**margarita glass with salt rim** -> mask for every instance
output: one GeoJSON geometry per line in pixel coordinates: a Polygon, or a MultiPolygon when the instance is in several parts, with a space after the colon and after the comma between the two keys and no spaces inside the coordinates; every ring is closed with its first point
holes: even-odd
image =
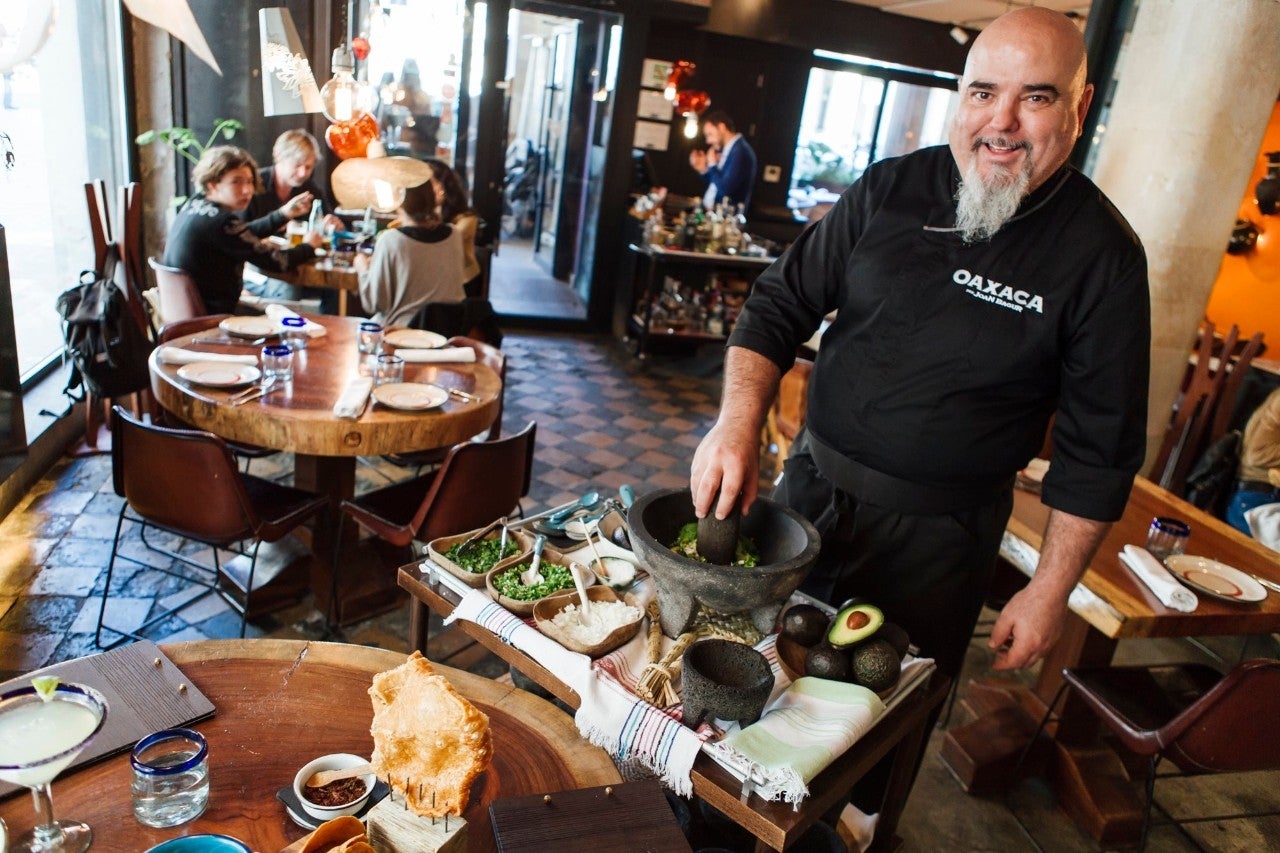
{"type": "Polygon", "coordinates": [[[83,822],[57,821],[53,815],[50,782],[70,764],[101,729],[106,719],[107,705],[105,698],[96,690],[80,684],[60,683],[45,698],[32,686],[18,688],[0,695],[0,780],[31,788],[37,824],[30,832],[12,841],[9,850],[15,853],[81,853],[89,848],[93,837],[92,829],[83,822]]]}

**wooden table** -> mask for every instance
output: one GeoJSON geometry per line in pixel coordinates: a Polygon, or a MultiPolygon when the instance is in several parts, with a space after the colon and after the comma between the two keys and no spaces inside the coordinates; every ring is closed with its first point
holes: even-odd
{"type": "MultiPolygon", "coordinates": [[[[698,755],[691,773],[694,793],[755,836],[758,850],[784,850],[804,834],[813,823],[835,805],[846,801],[851,787],[885,755],[894,752],[894,765],[880,816],[873,851],[890,850],[896,826],[910,790],[915,759],[927,735],[928,714],[946,698],[950,680],[935,672],[928,682],[920,686],[878,721],[871,735],[862,739],[809,784],[810,795],[798,810],[785,803],[766,801],[754,793],[743,797],[741,781],[703,753],[698,755]]],[[[494,634],[470,621],[460,620],[456,624],[471,637],[575,709],[580,705],[580,696],[548,669],[494,634]]],[[[399,583],[415,598],[410,636],[425,639],[425,606],[445,618],[452,613],[459,600],[449,588],[434,582],[421,573],[416,563],[400,568],[399,583]]]]}
{"type": "MultiPolygon", "coordinates": [[[[1034,690],[1023,690],[1004,684],[972,684],[965,699],[978,718],[946,733],[941,756],[965,789],[977,792],[994,789],[1012,782],[1015,762],[1061,683],[1062,667],[1109,665],[1119,638],[1255,634],[1280,631],[1280,596],[1272,595],[1254,606],[1223,603],[1201,593],[1196,611],[1186,614],[1164,607],[1117,558],[1125,544],[1143,544],[1152,518],[1158,515],[1175,516],[1191,524],[1188,552],[1209,557],[1280,583],[1280,555],[1147,480],[1138,477],[1121,520],[1112,527],[1076,591],[1063,635],[1044,661],[1034,690]]],[[[1119,756],[1097,742],[1098,719],[1080,702],[1069,695],[1056,728],[1050,772],[1062,805],[1083,829],[1104,845],[1124,844],[1138,839],[1143,798],[1140,785],[1130,784],[1119,756]]],[[[1049,512],[1037,495],[1016,489],[1013,513],[1007,525],[1002,555],[1028,574],[1033,573],[1049,512]]]]}
{"type": "Polygon", "coordinates": [[[348,293],[359,293],[359,276],[355,269],[349,266],[342,267],[334,266],[332,255],[317,260],[301,264],[287,271],[281,271],[254,267],[263,275],[295,286],[324,288],[338,291],[338,316],[347,316],[348,293]]]}
{"type": "MultiPolygon", "coordinates": [[[[316,525],[312,550],[323,558],[314,562],[311,586],[326,607],[329,586],[328,559],[334,546],[339,502],[354,495],[356,458],[452,446],[487,430],[498,415],[502,378],[481,363],[435,364],[405,364],[405,380],[461,389],[479,398],[478,403],[450,399],[439,408],[424,412],[402,412],[370,404],[357,420],[335,418],[331,409],[349,382],[358,375],[359,359],[356,344],[360,319],[313,315],[328,331],[295,355],[294,378],[290,388],[239,406],[228,405],[227,398],[240,389],[224,390],[190,385],[177,377],[178,366],[161,364],[154,352],[150,362],[152,390],[159,404],[186,422],[229,439],[295,453],[294,485],[329,496],[332,505],[324,521],[316,525]]],[[[190,343],[194,338],[210,336],[208,331],[172,340],[172,346],[221,353],[256,353],[257,347],[238,348],[190,343]]],[[[384,584],[393,592],[396,585],[387,577],[384,584]]],[[[355,525],[347,525],[353,540],[355,525]]]]}
{"type": "MultiPolygon", "coordinates": [[[[127,752],[54,781],[55,815],[87,821],[95,831],[95,849],[140,851],[169,838],[207,832],[225,833],[240,839],[257,851],[274,853],[308,832],[291,822],[275,792],[291,784],[295,772],[312,758],[335,751],[371,755],[372,705],[367,693],[373,675],[403,663],[405,655],[375,648],[329,643],[261,639],[196,641],[166,645],[161,648],[217,708],[215,717],[194,725],[208,739],[211,792],[208,809],[196,821],[169,829],[150,829],[135,822],[130,805],[131,769],[127,752]]],[[[497,798],[620,783],[620,777],[606,753],[580,738],[571,719],[549,703],[516,688],[444,666],[433,665],[463,695],[489,717],[494,747],[493,763],[473,787],[466,817],[471,852],[496,850],[487,806],[497,798]]],[[[0,813],[12,831],[25,832],[34,822],[30,796],[14,796],[0,803],[0,813]]]]}

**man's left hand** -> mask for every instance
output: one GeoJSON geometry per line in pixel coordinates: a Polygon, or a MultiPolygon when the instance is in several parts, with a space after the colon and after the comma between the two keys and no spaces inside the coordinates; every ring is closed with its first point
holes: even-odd
{"type": "Polygon", "coordinates": [[[1042,595],[1032,584],[1013,596],[1002,610],[992,631],[988,646],[996,652],[995,670],[1009,670],[1027,667],[1041,660],[1057,640],[1062,630],[1067,603],[1055,595],[1042,595]]]}

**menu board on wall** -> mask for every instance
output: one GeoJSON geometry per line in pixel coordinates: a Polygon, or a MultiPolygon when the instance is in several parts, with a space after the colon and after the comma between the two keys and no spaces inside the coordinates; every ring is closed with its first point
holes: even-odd
{"type": "Polygon", "coordinates": [[[642,68],[641,87],[648,89],[665,89],[667,79],[674,64],[673,60],[645,59],[642,68]]]}
{"type": "Polygon", "coordinates": [[[670,121],[673,114],[673,104],[665,98],[662,92],[656,90],[642,89],[639,94],[637,117],[641,119],[651,119],[663,121],[670,121]]]}

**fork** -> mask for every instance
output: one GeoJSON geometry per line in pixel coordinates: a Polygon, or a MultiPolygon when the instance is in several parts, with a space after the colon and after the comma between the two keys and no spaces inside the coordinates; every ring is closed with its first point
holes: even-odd
{"type": "Polygon", "coordinates": [[[272,386],[275,382],[275,377],[270,377],[258,384],[252,385],[242,391],[228,397],[228,402],[235,404],[249,399],[261,392],[264,392],[272,386]]]}
{"type": "Polygon", "coordinates": [[[480,398],[477,396],[456,388],[450,388],[446,391],[451,395],[455,396],[465,402],[478,402],[480,398]]]}

